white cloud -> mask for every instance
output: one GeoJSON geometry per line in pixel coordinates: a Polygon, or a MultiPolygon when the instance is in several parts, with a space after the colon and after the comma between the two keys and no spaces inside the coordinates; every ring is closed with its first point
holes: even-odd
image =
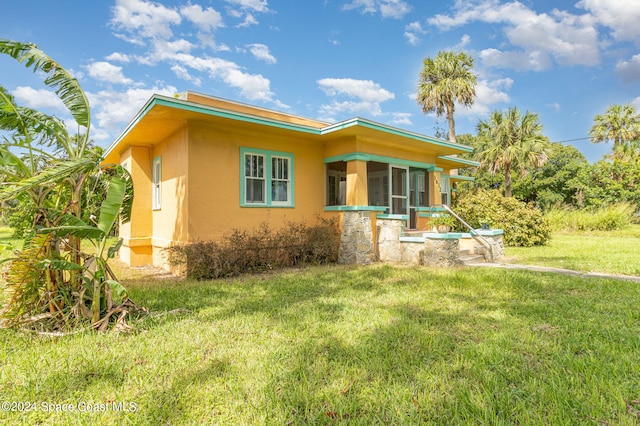
{"type": "Polygon", "coordinates": [[[556,112],[561,110],[561,106],[558,102],[554,102],[550,104],[547,104],[547,106],[554,110],[556,112]]]}
{"type": "Polygon", "coordinates": [[[416,21],[406,25],[404,35],[408,42],[412,45],[417,45],[421,42],[420,35],[427,33],[422,27],[421,23],[416,21]]]}
{"type": "Polygon", "coordinates": [[[191,42],[183,39],[173,41],[159,40],[153,41],[153,51],[148,58],[153,63],[158,61],[173,60],[177,54],[184,53],[189,53],[194,46],[191,42]]]}
{"type": "Polygon", "coordinates": [[[230,5],[238,7],[244,10],[251,10],[257,12],[265,13],[269,11],[268,4],[266,0],[226,0],[230,5]]]}
{"type": "Polygon", "coordinates": [[[219,58],[205,57],[197,57],[184,53],[175,55],[173,60],[178,63],[184,68],[190,68],[194,70],[207,73],[212,78],[224,81],[226,84],[239,90],[242,96],[250,100],[255,100],[275,102],[273,93],[270,89],[270,80],[259,74],[252,74],[242,71],[236,63],[219,58]]]}
{"type": "Polygon", "coordinates": [[[343,8],[345,10],[362,9],[362,13],[369,13],[373,14],[378,13],[384,18],[388,18],[401,19],[412,10],[411,5],[402,0],[352,0],[351,2],[344,5],[343,8]]]}
{"type": "Polygon", "coordinates": [[[128,123],[136,114],[148,99],[154,94],[173,96],[177,91],[176,87],[163,85],[164,86],[155,86],[149,89],[139,88],[132,88],[122,92],[106,91],[102,91],[95,93],[86,93],[92,105],[96,105],[94,116],[96,121],[92,133],[92,139],[101,140],[111,137],[113,132],[121,130],[124,124],[128,123]]]}
{"type": "Polygon", "coordinates": [[[125,77],[122,71],[122,67],[113,65],[108,62],[99,61],[90,63],[86,68],[89,75],[91,77],[102,82],[117,84],[130,84],[134,81],[125,77]]]}
{"type": "Polygon", "coordinates": [[[133,40],[139,41],[137,36],[141,36],[145,38],[159,38],[168,39],[174,36],[170,25],[178,25],[181,21],[181,15],[175,10],[155,2],[140,0],[116,0],[116,6],[113,7],[113,17],[111,22],[115,27],[133,34],[133,40]]]}
{"type": "Polygon", "coordinates": [[[128,63],[131,61],[131,57],[129,55],[118,52],[114,52],[106,57],[105,59],[108,61],[119,62],[124,63],[128,63]]]}
{"type": "Polygon", "coordinates": [[[484,65],[491,67],[502,68],[510,68],[516,70],[526,70],[541,71],[550,67],[552,62],[548,54],[544,52],[536,51],[529,52],[517,51],[501,51],[497,49],[489,48],[481,51],[479,55],[482,60],[484,65]]]}
{"type": "Polygon", "coordinates": [[[513,84],[513,80],[509,78],[504,78],[495,80],[479,80],[476,89],[476,98],[473,105],[469,108],[457,106],[456,113],[460,116],[468,116],[472,118],[484,117],[488,115],[491,111],[495,109],[494,105],[499,104],[504,104],[509,102],[510,98],[507,92],[513,84]]]}
{"type": "Polygon", "coordinates": [[[244,21],[235,27],[242,28],[248,27],[254,25],[258,25],[259,22],[257,20],[252,14],[247,14],[245,17],[244,21]]]}
{"type": "Polygon", "coordinates": [[[640,25],[637,24],[640,22],[640,2],[633,0],[581,0],[575,6],[589,11],[599,24],[610,28],[614,37],[618,40],[626,40],[639,42],[640,32],[640,25]]]}
{"type": "Polygon", "coordinates": [[[540,70],[548,68],[552,63],[551,59],[562,65],[595,65],[599,63],[598,36],[594,18],[588,14],[576,15],[555,9],[548,14],[544,13],[539,14],[517,1],[502,4],[497,0],[483,0],[477,3],[456,1],[453,15],[436,15],[427,21],[442,30],[465,25],[474,21],[505,25],[504,33],[510,44],[519,50],[503,51],[495,49],[487,49],[486,53],[490,66],[494,63],[519,69],[529,69],[540,70]]]}
{"type": "Polygon", "coordinates": [[[411,118],[414,115],[411,113],[395,112],[390,114],[392,118],[391,121],[392,124],[404,126],[410,126],[413,124],[411,118]]]}
{"type": "Polygon", "coordinates": [[[192,76],[190,74],[186,67],[178,64],[174,64],[171,69],[177,77],[183,80],[190,82],[196,86],[201,86],[202,82],[200,78],[192,76]]]}
{"type": "Polygon", "coordinates": [[[634,56],[628,61],[619,61],[617,64],[615,69],[617,74],[625,81],[629,82],[640,81],[640,54],[634,56]]]}
{"type": "Polygon", "coordinates": [[[44,89],[35,89],[31,87],[20,86],[11,92],[18,102],[18,104],[26,106],[37,110],[44,109],[50,109],[58,111],[67,111],[67,110],[64,104],[54,92],[44,89]]]}
{"type": "Polygon", "coordinates": [[[328,96],[335,97],[341,95],[358,98],[366,101],[379,103],[395,98],[394,94],[384,89],[378,84],[370,80],[359,80],[347,78],[325,78],[317,81],[321,88],[328,96]]]}
{"type": "Polygon", "coordinates": [[[220,27],[224,27],[221,14],[212,8],[210,7],[204,10],[198,5],[189,4],[186,6],[181,6],[180,13],[190,21],[194,23],[201,31],[207,32],[211,32],[220,27]]]}
{"type": "Polygon", "coordinates": [[[269,47],[263,44],[248,44],[247,47],[253,56],[257,59],[265,62],[270,64],[274,64],[277,62],[275,57],[269,52],[269,47]]]}
{"type": "MultiPolygon", "coordinates": [[[[380,85],[369,80],[358,80],[347,78],[326,78],[317,81],[321,90],[323,90],[327,96],[334,98],[339,97],[346,97],[351,99],[344,101],[335,100],[330,104],[320,106],[320,112],[331,117],[349,115],[356,115],[377,116],[384,115],[380,103],[395,98],[394,94],[381,87],[380,85]]],[[[330,117],[327,121],[331,121],[330,117]]]]}

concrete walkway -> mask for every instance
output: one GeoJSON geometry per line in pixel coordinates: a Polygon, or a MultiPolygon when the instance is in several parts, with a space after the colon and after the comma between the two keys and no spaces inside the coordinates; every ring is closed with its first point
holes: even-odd
{"type": "Polygon", "coordinates": [[[636,276],[590,272],[583,272],[559,268],[530,265],[517,264],[495,263],[474,263],[466,265],[473,267],[484,267],[508,269],[526,270],[530,271],[555,273],[586,278],[597,278],[614,279],[632,281],[640,283],[640,276],[636,276]]]}

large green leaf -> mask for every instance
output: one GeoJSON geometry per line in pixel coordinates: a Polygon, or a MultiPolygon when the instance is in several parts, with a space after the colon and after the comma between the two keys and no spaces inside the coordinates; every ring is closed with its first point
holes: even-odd
{"type": "Polygon", "coordinates": [[[58,146],[64,145],[69,138],[65,123],[58,118],[27,107],[18,106],[13,97],[4,87],[0,86],[0,129],[10,132],[12,137],[11,140],[17,145],[23,146],[33,140],[42,145],[49,146],[55,144],[58,146]]]}
{"type": "Polygon", "coordinates": [[[48,86],[54,89],[56,93],[68,109],[78,124],[86,128],[88,133],[90,122],[90,109],[88,100],[84,92],[76,79],[55,61],[43,52],[37,48],[36,44],[24,43],[6,39],[0,39],[0,52],[9,55],[20,62],[25,64],[26,68],[32,68],[34,72],[44,72],[46,76],[44,83],[48,86]]]}
{"type": "Polygon", "coordinates": [[[126,190],[126,184],[125,180],[119,177],[113,177],[110,182],[106,197],[101,206],[98,221],[98,228],[107,236],[117,220],[118,220],[125,196],[126,190]]]}
{"type": "Polygon", "coordinates": [[[76,160],[59,161],[55,164],[28,178],[7,186],[0,189],[0,200],[5,201],[13,199],[34,188],[43,186],[54,185],[75,174],[88,171],[96,167],[96,161],[91,158],[83,158],[76,160]]]}
{"type": "Polygon", "coordinates": [[[55,232],[57,236],[61,237],[72,236],[80,238],[101,239],[105,234],[97,227],[86,223],[80,219],[71,214],[66,213],[60,217],[60,225],[55,227],[43,228],[37,230],[41,233],[48,233],[55,232]]]}

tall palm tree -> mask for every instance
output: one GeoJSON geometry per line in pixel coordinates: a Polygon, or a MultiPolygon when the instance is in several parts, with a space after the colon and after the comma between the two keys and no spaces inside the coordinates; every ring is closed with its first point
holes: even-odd
{"type": "Polygon", "coordinates": [[[529,168],[539,167],[546,161],[547,152],[550,148],[549,140],[541,134],[542,126],[538,121],[538,115],[527,111],[523,116],[514,106],[505,113],[495,110],[488,121],[481,121],[478,125],[478,133],[476,151],[476,157],[481,163],[481,167],[494,174],[499,171],[504,172],[505,179],[504,184],[506,197],[512,197],[512,173],[526,174],[529,168]]]}
{"type": "Polygon", "coordinates": [[[474,59],[463,52],[439,51],[435,59],[428,57],[423,60],[423,65],[418,86],[417,101],[422,107],[424,114],[435,111],[438,116],[446,115],[449,131],[449,141],[456,142],[454,112],[456,103],[466,106],[471,106],[476,96],[477,77],[472,71],[474,59]]]}
{"type": "Polygon", "coordinates": [[[640,138],[640,114],[637,113],[634,107],[629,104],[622,105],[614,104],[609,106],[605,114],[599,114],[594,117],[594,124],[591,128],[589,134],[593,143],[613,141],[614,145],[613,150],[614,159],[622,159],[631,157],[636,155],[640,146],[639,142],[640,138]]]}

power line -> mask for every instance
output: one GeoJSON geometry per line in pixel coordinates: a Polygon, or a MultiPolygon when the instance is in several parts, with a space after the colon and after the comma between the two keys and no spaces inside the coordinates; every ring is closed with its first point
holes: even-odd
{"type": "Polygon", "coordinates": [[[564,140],[558,141],[554,141],[551,143],[564,143],[576,141],[586,140],[590,140],[592,138],[590,137],[583,137],[581,138],[577,138],[564,140]]]}

